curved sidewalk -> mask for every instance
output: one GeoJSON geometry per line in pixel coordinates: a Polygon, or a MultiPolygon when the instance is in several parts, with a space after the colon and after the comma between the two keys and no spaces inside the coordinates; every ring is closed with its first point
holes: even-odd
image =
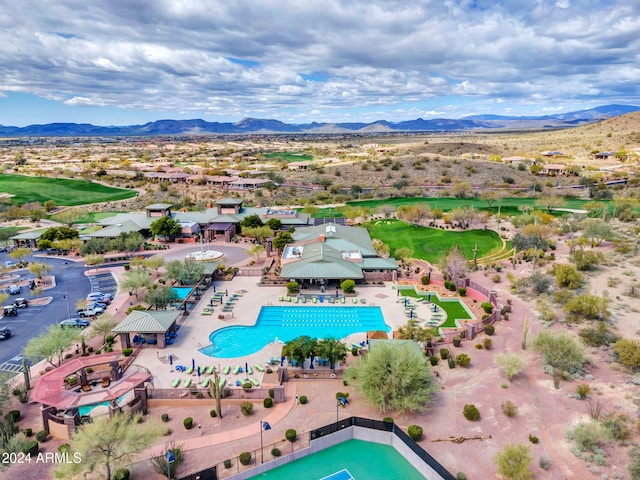
{"type": "MultiPolygon", "coordinates": [[[[221,431],[210,435],[200,435],[194,438],[179,440],[185,451],[218,445],[230,442],[260,434],[260,424],[256,425],[255,422],[250,425],[238,429],[221,431]]],[[[267,422],[272,426],[283,420],[291,411],[295,404],[297,384],[289,382],[284,384],[285,392],[285,402],[275,404],[272,410],[262,421],[267,422]]],[[[147,458],[151,456],[159,456],[164,454],[165,446],[156,445],[142,454],[143,457],[147,458]]]]}

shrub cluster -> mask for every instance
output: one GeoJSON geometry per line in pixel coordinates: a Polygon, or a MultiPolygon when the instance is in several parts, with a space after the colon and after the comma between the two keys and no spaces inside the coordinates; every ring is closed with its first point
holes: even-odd
{"type": "Polygon", "coordinates": [[[263,404],[264,408],[272,408],[273,404],[273,399],[270,397],[268,397],[263,400],[263,404]]]}
{"type": "Polygon", "coordinates": [[[251,462],[251,453],[249,452],[242,452],[239,456],[239,460],[242,465],[249,465],[251,462]]]}
{"type": "Polygon", "coordinates": [[[183,420],[183,424],[185,428],[185,429],[189,430],[193,428],[193,421],[192,417],[188,417],[183,420]]]}
{"type": "Polygon", "coordinates": [[[411,438],[412,440],[417,441],[415,442],[420,441],[423,437],[423,427],[416,425],[410,425],[408,428],[408,434],[411,438]]]}
{"type": "Polygon", "coordinates": [[[518,407],[510,401],[509,402],[508,400],[501,403],[501,408],[504,414],[509,417],[514,417],[516,416],[518,411],[518,407]]]}
{"type": "Polygon", "coordinates": [[[41,430],[36,433],[36,440],[41,443],[47,441],[49,433],[45,430],[41,430]]]}
{"type": "Polygon", "coordinates": [[[297,434],[296,430],[292,429],[288,429],[285,433],[285,437],[288,441],[293,442],[295,442],[297,435],[297,434]]]}
{"type": "Polygon", "coordinates": [[[480,420],[480,413],[477,407],[473,404],[468,404],[463,407],[463,414],[466,419],[472,421],[476,421],[480,420]]]}
{"type": "Polygon", "coordinates": [[[461,366],[462,367],[466,367],[470,364],[471,360],[469,356],[467,354],[463,353],[458,355],[457,355],[455,360],[456,360],[457,365],[461,366]]]}
{"type": "Polygon", "coordinates": [[[240,409],[243,415],[248,416],[252,415],[253,413],[253,405],[250,401],[241,402],[240,409]]]}

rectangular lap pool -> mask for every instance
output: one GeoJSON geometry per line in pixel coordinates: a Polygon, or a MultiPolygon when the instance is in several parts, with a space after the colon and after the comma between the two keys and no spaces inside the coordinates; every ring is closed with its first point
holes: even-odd
{"type": "Polygon", "coordinates": [[[270,343],[276,341],[285,342],[304,335],[320,339],[331,337],[341,339],[355,333],[362,333],[373,330],[391,331],[385,322],[379,306],[262,306],[255,326],[234,326],[222,328],[212,332],[209,339],[212,344],[200,350],[204,354],[219,358],[236,358],[256,353],[270,343]]]}

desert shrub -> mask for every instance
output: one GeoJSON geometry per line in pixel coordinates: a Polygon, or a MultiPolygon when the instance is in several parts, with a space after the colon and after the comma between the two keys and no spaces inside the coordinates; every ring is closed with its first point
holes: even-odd
{"type": "Polygon", "coordinates": [[[470,364],[471,360],[469,356],[467,354],[463,353],[458,355],[457,355],[455,360],[456,360],[457,365],[461,366],[462,367],[466,367],[470,364]]]}
{"type": "Polygon", "coordinates": [[[498,473],[505,478],[511,480],[529,480],[534,477],[529,469],[531,459],[528,447],[520,444],[507,444],[503,450],[495,455],[494,460],[498,468],[498,473]]]}
{"type": "Polygon", "coordinates": [[[539,462],[539,464],[540,468],[546,471],[548,471],[549,470],[551,466],[551,460],[545,457],[540,457],[539,462]]]}
{"type": "Polygon", "coordinates": [[[421,284],[424,285],[428,285],[430,282],[430,277],[425,275],[421,277],[421,284]]]}
{"type": "Polygon", "coordinates": [[[450,281],[444,281],[444,287],[449,290],[451,291],[455,291],[456,290],[456,286],[454,282],[450,281]]]}
{"type": "Polygon", "coordinates": [[[161,421],[165,423],[169,421],[169,414],[165,413],[164,412],[161,416],[161,421]]]}
{"type": "Polygon", "coordinates": [[[285,437],[288,441],[293,442],[295,442],[297,435],[297,433],[295,429],[287,429],[285,433],[285,437]]]}
{"type": "Polygon", "coordinates": [[[359,352],[359,349],[357,347],[353,347],[351,350],[352,356],[357,357],[359,352]]]}
{"type": "Polygon", "coordinates": [[[21,417],[21,413],[20,410],[10,410],[4,416],[5,420],[9,421],[14,422],[14,423],[19,421],[21,417]]]}
{"type": "Polygon", "coordinates": [[[630,419],[626,414],[622,413],[617,414],[613,413],[606,413],[601,420],[602,425],[605,429],[610,437],[617,441],[623,441],[628,439],[631,434],[630,419]]]}
{"type": "Polygon", "coordinates": [[[249,452],[242,452],[239,456],[239,460],[242,465],[249,465],[251,462],[251,453],[249,452]]]}
{"type": "Polygon", "coordinates": [[[584,383],[579,385],[578,384],[576,391],[579,396],[582,400],[586,399],[589,394],[591,391],[590,385],[584,383]]]}
{"type": "Polygon", "coordinates": [[[253,405],[250,401],[245,401],[241,403],[240,408],[241,411],[243,415],[248,416],[252,415],[253,413],[253,405]]]}
{"type": "Polygon", "coordinates": [[[277,447],[273,447],[271,451],[271,455],[274,457],[280,457],[281,455],[281,451],[277,447]]]}
{"type": "Polygon", "coordinates": [[[385,423],[394,423],[394,419],[391,417],[385,417],[381,420],[385,423]]]}
{"type": "Polygon", "coordinates": [[[579,335],[584,343],[590,346],[597,347],[617,342],[619,339],[614,333],[609,330],[607,324],[604,322],[598,322],[596,326],[586,327],[579,331],[579,335]]]}
{"type": "Polygon", "coordinates": [[[495,331],[495,329],[494,325],[491,324],[487,324],[484,329],[484,331],[487,335],[491,336],[494,335],[495,331]]]}
{"type": "Polygon", "coordinates": [[[275,396],[275,392],[273,388],[270,388],[268,391],[268,393],[269,397],[273,399],[275,396]]]}
{"type": "Polygon", "coordinates": [[[501,281],[501,275],[496,273],[497,274],[493,275],[492,280],[494,283],[500,283],[501,281]]]}
{"type": "Polygon", "coordinates": [[[423,436],[423,427],[416,425],[410,425],[408,428],[408,434],[412,440],[416,441],[416,442],[421,440],[423,436]]]}
{"type": "Polygon", "coordinates": [[[640,368],[640,340],[628,339],[623,339],[616,342],[613,349],[623,365],[628,368],[634,370],[640,368]]]}
{"type": "Polygon", "coordinates": [[[487,301],[483,302],[480,305],[484,312],[489,314],[492,313],[493,309],[493,305],[489,302],[485,302],[487,301]]]}
{"type": "Polygon", "coordinates": [[[568,436],[575,444],[578,449],[583,452],[591,451],[604,445],[607,435],[606,431],[600,423],[594,421],[578,424],[572,431],[568,432],[568,436]]]}
{"type": "Polygon", "coordinates": [[[531,443],[533,444],[537,444],[539,443],[539,439],[538,437],[531,434],[529,434],[528,438],[531,443]]]}
{"type": "Polygon", "coordinates": [[[456,480],[467,480],[467,475],[462,472],[457,472],[456,476],[456,480]]]}
{"type": "Polygon", "coordinates": [[[223,462],[225,469],[230,469],[232,466],[232,461],[229,459],[225,459],[223,462]]]}
{"type": "Polygon", "coordinates": [[[448,359],[449,355],[449,353],[448,349],[444,348],[441,348],[440,351],[440,355],[441,359],[445,360],[448,359]]]}
{"type": "Polygon", "coordinates": [[[183,420],[183,424],[185,428],[185,429],[189,430],[193,428],[193,421],[192,417],[188,417],[183,420]]]}
{"type": "Polygon", "coordinates": [[[456,347],[460,347],[461,345],[461,337],[459,336],[454,336],[452,339],[453,345],[456,347]]]}
{"type": "Polygon", "coordinates": [[[507,379],[511,382],[515,376],[522,372],[526,364],[524,359],[517,354],[513,353],[503,353],[505,354],[500,354],[495,357],[495,363],[501,367],[507,379]]]}
{"type": "Polygon", "coordinates": [[[628,469],[631,476],[631,480],[640,480],[640,448],[634,446],[629,453],[629,464],[628,469]]]}
{"type": "Polygon", "coordinates": [[[480,413],[477,407],[473,404],[468,404],[463,407],[463,414],[466,419],[472,421],[476,421],[480,420],[480,413]]]}
{"type": "Polygon", "coordinates": [[[307,396],[303,395],[299,397],[299,403],[301,404],[305,404],[309,401],[308,400],[307,396]]]}
{"type": "Polygon", "coordinates": [[[126,468],[120,468],[115,471],[115,472],[112,478],[114,480],[129,480],[130,476],[130,471],[126,468]]]}
{"type": "Polygon", "coordinates": [[[488,338],[484,338],[483,341],[483,345],[484,349],[489,350],[492,348],[492,339],[488,338]]]}
{"type": "Polygon", "coordinates": [[[214,418],[217,417],[217,411],[215,409],[211,409],[209,413],[210,413],[210,417],[214,418]]]}
{"type": "Polygon", "coordinates": [[[31,455],[29,456],[36,458],[34,457],[38,455],[39,449],[39,445],[37,441],[36,440],[32,440],[25,443],[22,448],[22,452],[26,455],[31,455]]]}
{"type": "Polygon", "coordinates": [[[33,434],[33,432],[31,428],[25,428],[23,431],[25,437],[31,437],[33,434]]]}
{"type": "Polygon", "coordinates": [[[439,358],[435,356],[431,356],[430,358],[429,356],[429,360],[432,366],[436,366],[439,362],[439,358]]]}
{"type": "Polygon", "coordinates": [[[467,291],[466,287],[461,287],[458,289],[458,293],[462,298],[462,296],[466,296],[467,291]]]}
{"type": "Polygon", "coordinates": [[[131,348],[126,348],[122,350],[122,352],[125,357],[129,357],[133,353],[133,349],[131,348]]]}
{"type": "Polygon", "coordinates": [[[518,407],[512,402],[507,400],[501,403],[501,407],[502,411],[506,416],[510,417],[514,417],[516,416],[518,411],[518,407]]]}
{"type": "Polygon", "coordinates": [[[272,408],[273,404],[273,399],[269,397],[268,397],[263,400],[263,404],[264,408],[272,408]]]}
{"type": "Polygon", "coordinates": [[[40,443],[46,442],[48,438],[49,433],[45,430],[41,430],[36,433],[36,440],[40,443]]]}
{"type": "MultiPolygon", "coordinates": [[[[482,350],[484,348],[483,345],[484,344],[479,343],[475,345],[475,348],[479,350],[482,350]]],[[[490,340],[489,338],[488,340],[490,340]]]]}
{"type": "Polygon", "coordinates": [[[29,393],[27,388],[25,384],[20,385],[20,386],[13,389],[13,395],[17,397],[20,403],[25,404],[28,402],[29,397],[29,393]]]}
{"type": "Polygon", "coordinates": [[[252,388],[253,386],[254,385],[250,382],[246,382],[242,384],[242,388],[247,390],[252,388]]]}

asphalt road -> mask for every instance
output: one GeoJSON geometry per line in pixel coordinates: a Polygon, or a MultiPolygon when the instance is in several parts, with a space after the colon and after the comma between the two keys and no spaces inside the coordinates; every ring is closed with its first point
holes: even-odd
{"type": "MultiPolygon", "coordinates": [[[[54,288],[43,290],[41,297],[52,296],[52,301],[45,306],[31,305],[27,308],[19,309],[18,315],[14,317],[5,317],[0,320],[0,328],[10,328],[12,335],[7,341],[0,341],[0,371],[17,372],[21,370],[22,350],[28,341],[42,332],[50,325],[69,317],[75,317],[76,303],[93,290],[90,280],[83,274],[87,268],[81,263],[68,262],[65,266],[65,258],[46,257],[32,257],[27,260],[45,263],[52,268],[49,274],[55,276],[56,284],[54,288]]],[[[2,280],[2,289],[9,283],[17,283],[21,284],[35,277],[27,268],[11,271],[21,276],[19,280],[6,283],[2,280]]],[[[22,294],[8,297],[5,305],[10,304],[12,299],[16,297],[23,297],[32,300],[28,284],[22,286],[22,294]]],[[[6,259],[11,260],[6,253],[0,253],[0,261],[3,266],[6,259]]],[[[113,280],[109,273],[108,277],[113,280]]]]}

